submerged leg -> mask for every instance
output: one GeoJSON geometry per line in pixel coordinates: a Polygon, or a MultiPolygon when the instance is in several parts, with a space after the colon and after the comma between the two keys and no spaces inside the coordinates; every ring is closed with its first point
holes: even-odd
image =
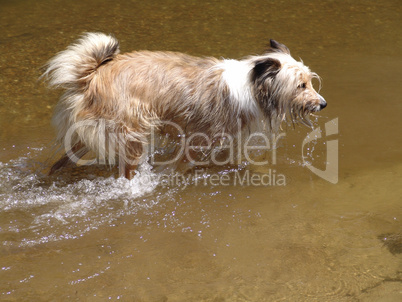
{"type": "Polygon", "coordinates": [[[143,152],[143,146],[141,142],[135,141],[124,141],[124,143],[120,144],[119,155],[119,176],[121,177],[123,176],[129,180],[136,174],[134,173],[137,168],[138,164],[143,152]]]}
{"type": "Polygon", "coordinates": [[[82,143],[78,143],[75,145],[55,163],[52,166],[50,170],[48,175],[51,175],[56,171],[71,164],[75,164],[74,163],[68,154],[71,153],[75,155],[78,159],[82,158],[89,151],[82,143]]]}
{"type": "MultiPolygon", "coordinates": [[[[135,171],[137,167],[137,165],[131,165],[125,164],[124,169],[124,177],[128,179],[129,180],[131,180],[135,174],[135,171]]],[[[123,174],[122,172],[121,177],[123,174]]]]}
{"type": "Polygon", "coordinates": [[[132,173],[133,172],[135,171],[138,165],[136,164],[129,164],[123,159],[125,158],[120,157],[119,160],[119,176],[121,177],[123,176],[129,180],[131,180],[133,176],[132,173]]]}

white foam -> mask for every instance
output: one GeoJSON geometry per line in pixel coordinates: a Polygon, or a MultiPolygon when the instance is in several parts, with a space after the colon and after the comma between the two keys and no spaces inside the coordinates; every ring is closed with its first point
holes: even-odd
{"type": "Polygon", "coordinates": [[[159,183],[159,179],[149,164],[144,163],[132,180],[121,178],[116,179],[112,176],[107,178],[98,177],[91,180],[84,179],[71,183],[66,183],[59,179],[50,184],[46,184],[42,175],[26,167],[30,165],[28,158],[21,158],[7,163],[0,163],[0,213],[15,213],[16,220],[10,222],[4,221],[0,222],[0,230],[17,233],[24,238],[19,242],[11,243],[21,245],[33,245],[51,241],[76,238],[93,229],[105,224],[113,223],[117,218],[142,211],[146,211],[158,203],[158,199],[152,194],[159,183]]]}

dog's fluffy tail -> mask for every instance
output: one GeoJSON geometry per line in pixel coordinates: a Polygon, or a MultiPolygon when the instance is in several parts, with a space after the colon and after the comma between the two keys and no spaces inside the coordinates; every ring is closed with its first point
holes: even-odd
{"type": "Polygon", "coordinates": [[[113,59],[119,52],[119,43],[114,37],[99,33],[86,33],[75,43],[71,45],[65,50],[59,53],[47,63],[45,71],[41,78],[44,78],[48,80],[50,86],[57,87],[61,87],[67,89],[77,89],[84,88],[88,82],[91,80],[93,72],[102,64],[113,59]]]}

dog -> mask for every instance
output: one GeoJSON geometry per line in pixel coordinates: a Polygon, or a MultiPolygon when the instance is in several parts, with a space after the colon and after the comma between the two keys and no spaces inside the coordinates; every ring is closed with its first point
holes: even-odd
{"type": "Polygon", "coordinates": [[[115,134],[114,141],[124,152],[119,158],[120,174],[130,179],[141,157],[152,127],[159,128],[164,120],[180,126],[186,136],[197,131],[212,138],[222,134],[235,135],[263,117],[271,129],[277,129],[283,120],[299,121],[309,124],[308,114],[322,110],[327,104],[324,98],[313,88],[312,79],[320,77],[301,62],[295,60],[286,46],[274,40],[270,40],[270,48],[261,55],[250,56],[240,60],[220,59],[209,57],[200,58],[177,52],[147,51],[137,51],[119,55],[119,42],[112,36],[99,33],[86,33],[76,42],[50,60],[45,67],[44,77],[51,87],[60,87],[66,90],[56,107],[53,122],[57,130],[57,140],[66,152],[51,168],[49,174],[82,158],[87,152],[92,151],[99,155],[116,151],[107,151],[98,134],[102,127],[106,127],[109,133],[115,134]]]}

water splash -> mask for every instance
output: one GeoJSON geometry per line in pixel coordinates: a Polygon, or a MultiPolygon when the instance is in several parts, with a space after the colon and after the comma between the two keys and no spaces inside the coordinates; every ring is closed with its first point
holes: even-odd
{"type": "Polygon", "coordinates": [[[81,179],[70,183],[61,177],[51,179],[43,176],[38,168],[38,163],[26,157],[21,158],[4,163],[0,162],[0,234],[11,240],[2,241],[4,245],[33,245],[51,241],[76,238],[91,230],[105,224],[109,224],[121,216],[148,210],[157,204],[159,199],[152,195],[159,183],[159,179],[153,171],[151,165],[144,163],[131,181],[124,178],[90,176],[91,179],[81,179]]]}

